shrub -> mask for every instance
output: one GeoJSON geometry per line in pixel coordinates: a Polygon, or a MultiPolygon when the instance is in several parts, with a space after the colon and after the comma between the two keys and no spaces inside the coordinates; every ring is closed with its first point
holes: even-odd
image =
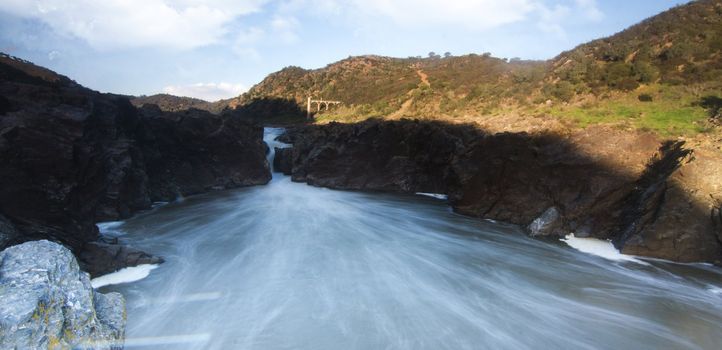
{"type": "Polygon", "coordinates": [[[573,98],[575,94],[574,85],[566,81],[562,81],[555,85],[554,96],[560,100],[567,102],[573,98]]]}
{"type": "Polygon", "coordinates": [[[638,96],[638,100],[642,102],[651,102],[653,101],[653,97],[651,95],[647,94],[641,94],[638,96]]]}
{"type": "Polygon", "coordinates": [[[623,80],[617,82],[614,86],[616,88],[623,91],[632,91],[638,88],[639,84],[635,79],[631,78],[627,78],[625,79],[621,79],[623,80]]]}
{"type": "Polygon", "coordinates": [[[639,82],[645,83],[649,83],[654,82],[659,78],[659,73],[657,69],[649,63],[644,61],[640,61],[634,63],[633,69],[638,77],[639,82]]]}
{"type": "Polygon", "coordinates": [[[608,86],[616,89],[628,91],[636,89],[638,87],[638,83],[634,77],[633,67],[629,64],[621,62],[616,62],[608,65],[605,78],[608,86]]]}
{"type": "Polygon", "coordinates": [[[722,111],[722,98],[716,96],[711,95],[703,97],[699,102],[699,105],[704,108],[708,110],[710,117],[718,119],[720,118],[720,114],[722,111]]]}

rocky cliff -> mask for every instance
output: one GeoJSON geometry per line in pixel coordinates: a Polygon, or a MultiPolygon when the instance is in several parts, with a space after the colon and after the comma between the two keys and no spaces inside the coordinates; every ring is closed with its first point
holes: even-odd
{"type": "Polygon", "coordinates": [[[293,151],[279,152],[277,162],[293,179],[315,185],[341,189],[444,193],[449,195],[450,203],[459,213],[523,225],[534,236],[560,236],[572,232],[578,235],[611,239],[623,252],[684,262],[699,261],[719,263],[722,259],[722,248],[717,199],[722,197],[721,174],[722,160],[719,153],[688,149],[679,141],[662,141],[652,134],[599,127],[558,134],[547,132],[535,133],[489,133],[470,125],[454,125],[435,122],[373,120],[357,124],[333,124],[296,128],[283,141],[294,143],[293,151]]]}
{"type": "Polygon", "coordinates": [[[125,328],[125,301],[119,293],[102,294],[93,291],[88,274],[81,271],[75,258],[69,250],[58,244],[47,241],[35,241],[14,246],[0,252],[0,323],[0,349],[119,349],[123,347],[123,339],[125,328]]]}
{"type": "Polygon", "coordinates": [[[194,109],[176,113],[165,112],[154,106],[134,107],[125,97],[99,93],[85,88],[66,78],[48,70],[11,57],[1,56],[0,62],[0,174],[0,243],[11,244],[33,239],[48,239],[65,244],[80,256],[88,243],[99,239],[95,222],[123,219],[157,201],[165,201],[210,190],[262,184],[270,181],[270,172],[265,156],[266,147],[262,140],[262,128],[232,117],[220,116],[194,109]]]}

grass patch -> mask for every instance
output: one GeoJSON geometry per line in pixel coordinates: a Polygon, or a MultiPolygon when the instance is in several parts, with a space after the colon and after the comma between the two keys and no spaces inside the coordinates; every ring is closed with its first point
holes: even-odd
{"type": "MultiPolygon", "coordinates": [[[[636,94],[629,94],[618,97],[598,100],[594,102],[581,105],[558,105],[542,108],[541,112],[574,122],[578,126],[584,127],[597,124],[614,124],[622,126],[655,132],[663,136],[690,136],[706,131],[706,121],[708,117],[706,111],[694,103],[698,98],[681,90],[675,91],[669,91],[665,89],[657,89],[653,102],[639,101],[636,94]]],[[[644,90],[652,90],[651,87],[644,90]]]]}

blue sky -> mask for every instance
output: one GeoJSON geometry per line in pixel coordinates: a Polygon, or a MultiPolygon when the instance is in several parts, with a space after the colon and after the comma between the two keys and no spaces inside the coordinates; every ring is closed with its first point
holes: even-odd
{"type": "Polygon", "coordinates": [[[449,52],[456,55],[489,52],[498,57],[518,57],[526,59],[547,59],[586,41],[611,35],[639,21],[685,1],[678,0],[331,0],[0,0],[0,50],[50,68],[98,91],[138,95],[165,92],[213,100],[235,96],[273,72],[290,65],[316,69],[352,55],[374,54],[403,57],[449,52]]]}

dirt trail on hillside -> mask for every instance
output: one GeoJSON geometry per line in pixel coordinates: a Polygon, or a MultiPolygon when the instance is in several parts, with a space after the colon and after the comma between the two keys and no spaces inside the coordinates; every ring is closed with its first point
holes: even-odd
{"type": "Polygon", "coordinates": [[[420,78],[423,84],[430,87],[431,86],[429,81],[428,79],[428,75],[425,73],[420,69],[416,69],[416,72],[417,74],[420,78]]]}
{"type": "Polygon", "coordinates": [[[407,116],[407,112],[409,111],[413,103],[414,99],[413,97],[412,97],[407,100],[401,105],[400,109],[387,116],[388,119],[392,119],[392,120],[401,118],[407,116]]]}
{"type": "MultiPolygon", "coordinates": [[[[407,115],[407,113],[410,109],[413,104],[414,99],[415,98],[411,97],[402,103],[400,109],[391,114],[386,117],[389,119],[399,119],[407,115]]],[[[419,68],[412,66],[415,70],[416,73],[419,77],[421,81],[421,84],[425,85],[429,87],[431,86],[428,79],[428,75],[419,68]]],[[[406,94],[409,96],[413,96],[413,92],[418,89],[412,89],[406,94]]]]}

